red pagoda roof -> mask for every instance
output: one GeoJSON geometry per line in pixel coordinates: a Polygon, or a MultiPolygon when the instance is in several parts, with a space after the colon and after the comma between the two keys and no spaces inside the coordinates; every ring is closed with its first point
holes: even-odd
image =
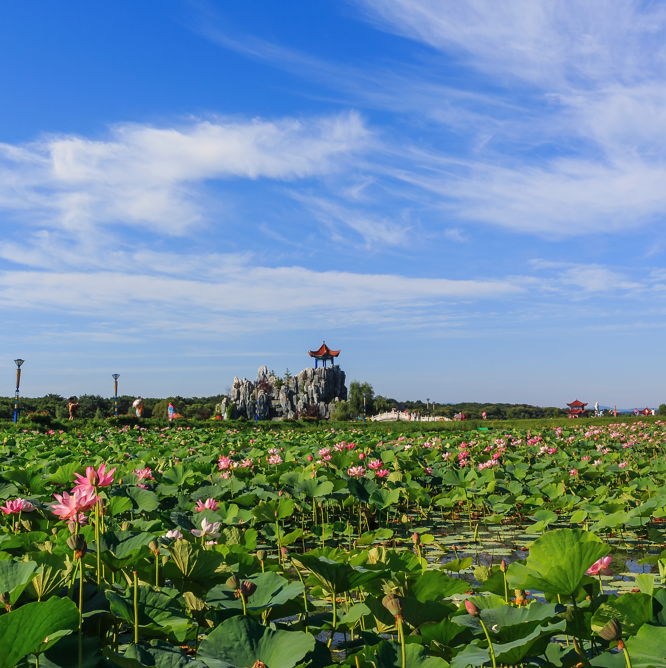
{"type": "Polygon", "coordinates": [[[330,349],[325,343],[325,340],[319,349],[315,351],[308,351],[309,356],[315,358],[332,358],[336,357],[340,354],[340,350],[335,351],[330,349]]]}
{"type": "Polygon", "coordinates": [[[567,406],[574,407],[583,407],[589,405],[586,403],[580,402],[580,401],[576,399],[575,401],[571,403],[567,403],[567,406]]]}
{"type": "Polygon", "coordinates": [[[641,414],[645,415],[649,415],[653,412],[652,411],[650,408],[646,407],[646,408],[638,412],[641,414]]]}

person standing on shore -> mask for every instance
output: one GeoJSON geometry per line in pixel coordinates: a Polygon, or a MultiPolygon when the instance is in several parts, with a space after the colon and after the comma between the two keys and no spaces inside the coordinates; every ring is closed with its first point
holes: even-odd
{"type": "Polygon", "coordinates": [[[137,418],[141,419],[144,410],[144,406],[142,398],[138,397],[133,403],[133,407],[135,408],[137,418]]]}
{"type": "Polygon", "coordinates": [[[175,406],[174,408],[173,402],[169,402],[168,407],[168,419],[170,423],[172,423],[175,415],[175,406]]]}

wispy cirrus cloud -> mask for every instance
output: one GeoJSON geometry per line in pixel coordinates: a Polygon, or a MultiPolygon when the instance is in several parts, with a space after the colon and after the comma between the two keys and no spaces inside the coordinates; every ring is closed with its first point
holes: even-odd
{"type": "Polygon", "coordinates": [[[182,234],[204,217],[202,186],[211,181],[237,178],[254,180],[262,178],[286,181],[322,176],[342,169],[346,160],[365,149],[372,138],[358,113],[350,113],[319,118],[266,120],[195,120],[170,127],[154,127],[137,124],[123,124],[112,127],[109,138],[97,140],[74,136],[48,136],[26,145],[0,144],[0,208],[45,227],[81,233],[93,226],[119,222],[125,225],[147,227],[163,234],[182,234]]]}

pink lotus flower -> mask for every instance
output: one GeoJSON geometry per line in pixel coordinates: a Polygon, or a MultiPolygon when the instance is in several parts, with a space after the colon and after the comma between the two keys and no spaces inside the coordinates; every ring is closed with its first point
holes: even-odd
{"type": "Polygon", "coordinates": [[[105,469],[106,465],[103,462],[99,467],[97,471],[91,466],[87,466],[85,477],[77,473],[74,474],[77,483],[73,490],[81,490],[94,489],[98,487],[105,487],[110,485],[114,479],[112,474],[116,471],[115,467],[107,472],[105,469]]]}
{"type": "Polygon", "coordinates": [[[154,480],[154,477],[152,476],[152,472],[150,468],[146,468],[142,469],[135,469],[134,472],[136,474],[140,481],[146,479],[150,480],[154,480]]]}
{"type": "Polygon", "coordinates": [[[350,467],[348,470],[348,475],[351,477],[359,478],[365,476],[365,469],[361,466],[356,466],[354,467],[350,467]]]}
{"type": "Polygon", "coordinates": [[[240,464],[241,468],[248,468],[253,466],[253,459],[251,458],[247,458],[242,460],[240,464]]]}
{"type": "Polygon", "coordinates": [[[368,467],[369,469],[374,470],[381,469],[383,465],[382,461],[378,459],[373,459],[368,462],[368,467]]]}
{"type": "Polygon", "coordinates": [[[330,454],[331,451],[329,447],[324,447],[326,448],[322,448],[318,451],[318,455],[321,457],[323,457],[330,454]]]}
{"type": "Polygon", "coordinates": [[[625,461],[618,464],[619,468],[626,468],[628,466],[628,462],[626,461],[625,461]]]}
{"type": "Polygon", "coordinates": [[[22,512],[31,512],[35,510],[34,505],[28,502],[21,498],[18,498],[13,501],[8,501],[5,506],[0,507],[3,513],[7,515],[12,514],[18,514],[22,512]]]}
{"type": "Polygon", "coordinates": [[[205,517],[202,521],[200,530],[196,529],[192,529],[191,532],[194,536],[198,537],[202,537],[209,536],[212,538],[216,538],[220,536],[219,530],[220,522],[216,522],[210,523],[205,517]]]}
{"type": "Polygon", "coordinates": [[[84,512],[94,506],[97,502],[98,498],[94,493],[93,489],[82,490],[80,489],[74,489],[71,495],[65,492],[61,495],[53,494],[59,503],[52,504],[51,508],[53,513],[62,519],[66,520],[77,517],[79,513],[84,512]]]}
{"type": "Polygon", "coordinates": [[[578,471],[575,469],[571,469],[569,472],[570,477],[573,477],[578,475],[578,471]]]}
{"type": "Polygon", "coordinates": [[[141,483],[137,483],[137,487],[141,488],[142,489],[148,490],[149,489],[147,485],[141,483]]]}
{"type": "Polygon", "coordinates": [[[389,471],[385,469],[382,469],[375,472],[376,477],[382,478],[387,476],[389,475],[389,471]]]}
{"type": "Polygon", "coordinates": [[[283,461],[282,457],[278,454],[274,454],[276,455],[271,455],[267,460],[269,465],[274,465],[276,466],[284,462],[283,461]]]}
{"type": "Polygon", "coordinates": [[[203,503],[198,499],[195,509],[197,512],[201,512],[206,509],[209,509],[215,511],[219,509],[219,504],[214,499],[210,498],[203,503]]]}
{"type": "Polygon", "coordinates": [[[171,539],[182,540],[183,538],[183,534],[177,529],[172,529],[174,530],[169,530],[165,535],[165,537],[171,539]]]}
{"type": "Polygon", "coordinates": [[[221,456],[218,461],[218,469],[221,470],[225,470],[230,468],[231,466],[231,461],[230,457],[225,456],[221,456]]]}
{"type": "Polygon", "coordinates": [[[604,575],[611,575],[612,573],[608,567],[610,566],[612,560],[612,556],[608,555],[610,556],[603,557],[595,562],[586,572],[589,575],[596,575],[600,573],[604,575]]]}

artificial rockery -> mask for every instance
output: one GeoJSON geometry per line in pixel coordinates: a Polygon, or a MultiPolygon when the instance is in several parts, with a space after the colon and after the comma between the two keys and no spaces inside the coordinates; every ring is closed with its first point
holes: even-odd
{"type": "Polygon", "coordinates": [[[259,420],[269,420],[282,418],[317,417],[323,419],[330,418],[336,403],[347,399],[347,388],[345,384],[346,374],[338,365],[325,368],[306,368],[296,375],[283,379],[271,374],[265,365],[258,369],[256,381],[235,377],[232,385],[230,399],[225,399],[217,408],[220,415],[237,418],[242,416],[252,421],[255,416],[255,392],[256,394],[256,410],[259,420]]]}

